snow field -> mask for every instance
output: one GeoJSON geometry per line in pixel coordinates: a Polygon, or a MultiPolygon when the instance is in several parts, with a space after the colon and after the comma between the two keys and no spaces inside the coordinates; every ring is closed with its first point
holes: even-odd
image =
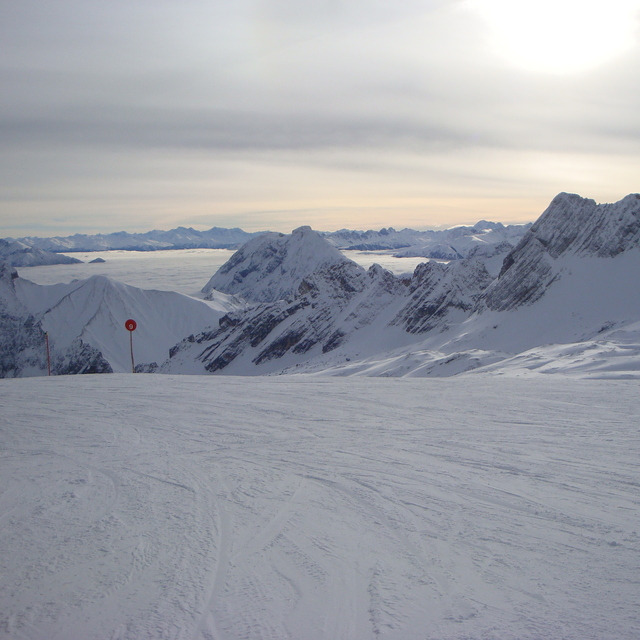
{"type": "Polygon", "coordinates": [[[146,639],[370,639],[630,640],[640,636],[640,472],[637,381],[595,381],[531,375],[525,379],[483,375],[446,379],[252,377],[113,375],[0,380],[0,638],[36,640],[146,639]]]}

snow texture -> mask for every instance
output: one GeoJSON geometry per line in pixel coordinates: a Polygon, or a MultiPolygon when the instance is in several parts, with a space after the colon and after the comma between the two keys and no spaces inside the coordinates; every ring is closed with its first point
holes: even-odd
{"type": "Polygon", "coordinates": [[[182,377],[116,374],[0,381],[0,637],[15,640],[189,639],[412,640],[635,640],[640,636],[640,528],[638,389],[633,381],[588,381],[557,377],[467,376],[444,380],[182,377]]]}

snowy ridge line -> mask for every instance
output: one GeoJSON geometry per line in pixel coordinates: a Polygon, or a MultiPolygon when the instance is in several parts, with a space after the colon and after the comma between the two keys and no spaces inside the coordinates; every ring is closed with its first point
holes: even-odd
{"type": "MultiPolygon", "coordinates": [[[[640,194],[631,194],[617,203],[600,205],[574,194],[557,195],[539,219],[513,244],[505,238],[507,227],[487,222],[485,229],[450,229],[475,244],[465,258],[445,262],[432,260],[419,264],[411,275],[396,275],[375,264],[367,270],[343,255],[325,236],[303,226],[289,234],[269,233],[252,238],[219,268],[202,290],[205,300],[164,291],[146,291],[99,276],[67,285],[39,286],[22,279],[5,264],[0,277],[0,376],[41,375],[44,370],[42,345],[45,330],[53,340],[55,373],[127,371],[131,361],[121,327],[125,319],[135,316],[141,327],[134,336],[137,371],[162,373],[256,375],[302,373],[407,377],[460,375],[475,371],[511,371],[633,377],[640,371],[640,280],[634,276],[640,269],[640,194]],[[479,232],[495,235],[491,243],[479,232]]],[[[393,236],[394,230],[385,229],[383,236],[393,236]]]]}
{"type": "Polygon", "coordinates": [[[11,241],[0,239],[0,260],[13,267],[20,267],[46,265],[80,263],[81,261],[75,258],[44,250],[20,241],[11,241]]]}
{"type": "Polygon", "coordinates": [[[88,252],[120,249],[135,251],[149,251],[179,249],[210,248],[236,248],[257,234],[244,231],[238,228],[230,229],[214,227],[206,231],[199,231],[192,228],[179,227],[168,231],[155,230],[143,233],[118,232],[107,234],[76,234],[72,236],[44,238],[33,236],[18,239],[17,242],[27,246],[50,252],[88,252]]]}
{"type": "Polygon", "coordinates": [[[335,375],[448,376],[479,370],[499,371],[502,362],[510,369],[518,365],[527,371],[566,372],[576,375],[639,375],[640,283],[634,276],[640,268],[640,196],[631,194],[616,204],[602,205],[572,194],[560,194],[514,247],[507,243],[493,244],[490,251],[472,251],[470,257],[445,264],[433,261],[418,265],[411,277],[398,277],[376,265],[367,270],[331,251],[329,244],[307,227],[288,235],[272,234],[250,241],[223,266],[203,290],[208,296],[213,289],[238,294],[257,304],[219,319],[219,326],[185,340],[172,349],[170,358],[158,369],[164,373],[213,373],[252,375],[310,372],[335,375]],[[534,352],[550,344],[572,345],[589,341],[598,342],[598,358],[584,354],[578,363],[563,356],[556,366],[537,366],[534,352]],[[626,357],[617,356],[623,343],[626,357]],[[513,358],[529,351],[528,358],[513,358]]]}
{"type": "MultiPolygon", "coordinates": [[[[514,245],[531,224],[506,225],[483,220],[472,226],[459,226],[451,229],[420,231],[405,229],[398,231],[390,227],[375,231],[362,231],[344,230],[320,233],[335,247],[341,249],[372,251],[399,251],[398,255],[404,257],[414,256],[450,260],[466,257],[471,250],[505,242],[514,245]]],[[[64,237],[41,238],[35,236],[4,240],[0,240],[0,259],[3,245],[13,243],[18,249],[45,252],[49,260],[54,260],[50,252],[86,252],[122,249],[136,251],[207,248],[238,248],[252,238],[269,232],[246,232],[238,228],[228,229],[214,227],[207,231],[199,231],[192,228],[179,227],[168,231],[155,230],[144,233],[121,232],[91,235],[80,234],[64,237]]],[[[12,264],[12,266],[25,266],[29,264],[55,264],[55,262],[29,262],[22,264],[12,264]]],[[[70,261],[74,258],[61,257],[60,261],[70,261]]]]}
{"type": "Polygon", "coordinates": [[[136,364],[145,369],[152,369],[168,357],[171,347],[185,335],[200,332],[231,310],[240,308],[243,304],[221,293],[212,303],[169,291],[145,291],[98,275],[68,284],[44,286],[19,278],[15,269],[0,264],[0,301],[2,308],[0,315],[0,377],[47,375],[47,361],[44,332],[48,333],[54,374],[97,373],[131,370],[129,337],[123,326],[127,318],[136,317],[138,323],[133,344],[136,364]]]}

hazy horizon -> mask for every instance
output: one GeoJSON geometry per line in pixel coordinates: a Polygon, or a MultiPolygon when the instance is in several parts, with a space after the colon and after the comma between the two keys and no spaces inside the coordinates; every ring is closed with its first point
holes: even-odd
{"type": "MultiPolygon", "coordinates": [[[[33,233],[0,237],[2,239],[40,238],[69,237],[76,235],[108,235],[120,233],[126,233],[142,235],[154,231],[165,232],[180,228],[192,229],[201,232],[209,231],[214,228],[239,229],[248,233],[262,233],[275,232],[288,234],[300,226],[311,226],[302,222],[292,229],[256,229],[250,230],[239,227],[222,227],[218,225],[178,225],[172,228],[156,229],[143,229],[139,231],[128,231],[121,229],[104,230],[93,233],[75,231],[70,233],[42,234],[33,233]]],[[[533,223],[535,219],[519,222],[504,222],[500,220],[491,220],[484,218],[466,224],[440,225],[407,227],[405,226],[383,225],[375,227],[365,225],[359,228],[342,227],[333,229],[317,229],[312,227],[317,233],[333,233],[342,230],[359,232],[376,231],[393,228],[396,232],[406,229],[417,231],[436,231],[449,229],[461,226],[474,226],[483,220],[495,223],[501,223],[505,226],[533,223]]]]}

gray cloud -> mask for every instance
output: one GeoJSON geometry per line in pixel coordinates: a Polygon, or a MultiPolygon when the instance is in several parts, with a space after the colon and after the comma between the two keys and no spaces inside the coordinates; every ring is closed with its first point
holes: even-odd
{"type": "MultiPolygon", "coordinates": [[[[561,185],[582,187],[575,168],[584,165],[585,182],[604,194],[635,189],[622,169],[615,180],[609,168],[640,165],[639,48],[595,70],[564,77],[520,71],[488,52],[479,21],[456,1],[310,0],[160,1],[141,0],[100,3],[90,0],[10,0],[0,6],[0,162],[3,168],[0,196],[8,204],[0,215],[0,226],[13,226],[17,215],[30,225],[46,219],[45,207],[28,203],[48,201],[51,220],[74,200],[83,200],[86,210],[102,210],[105,193],[117,192],[153,226],[151,210],[159,205],[145,186],[155,170],[162,176],[164,197],[200,211],[207,199],[223,202],[231,215],[250,206],[265,212],[300,207],[301,198],[284,179],[276,194],[272,167],[302,172],[308,193],[330,193],[329,180],[340,184],[336,198],[348,198],[344,183],[354,180],[353,194],[365,194],[364,175],[369,174],[371,192],[379,193],[380,183],[389,185],[388,199],[403,200],[391,186],[399,179],[411,202],[446,185],[453,197],[475,185],[478,198],[500,197],[499,188],[520,186],[523,203],[561,185]],[[538,170],[543,158],[557,157],[557,180],[538,170]],[[252,202],[249,206],[230,186],[251,183],[252,202]],[[197,178],[198,201],[189,200],[181,186],[197,178]],[[210,181],[206,175],[223,167],[227,181],[210,181]],[[601,183],[591,179],[600,161],[603,167],[601,183]]],[[[324,194],[304,206],[309,211],[347,209],[324,194]]]]}

